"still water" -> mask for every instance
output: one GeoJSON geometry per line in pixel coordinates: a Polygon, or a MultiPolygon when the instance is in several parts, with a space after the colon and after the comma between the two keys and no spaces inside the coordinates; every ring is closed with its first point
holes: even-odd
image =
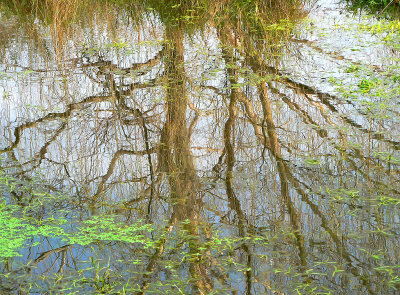
{"type": "Polygon", "coordinates": [[[399,23],[346,12],[345,4],[332,1],[189,1],[185,2],[165,1],[65,1],[19,2],[5,0],[0,5],[0,181],[1,199],[0,294],[398,294],[400,286],[400,181],[400,112],[399,23]]]}

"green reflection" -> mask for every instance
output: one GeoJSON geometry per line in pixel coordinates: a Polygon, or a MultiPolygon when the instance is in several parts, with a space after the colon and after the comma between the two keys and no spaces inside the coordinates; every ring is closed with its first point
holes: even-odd
{"type": "MultiPolygon", "coordinates": [[[[326,91],[288,75],[282,69],[288,58],[298,62],[294,44],[309,44],[296,33],[297,25],[306,14],[303,1],[152,1],[64,2],[10,2],[2,4],[11,20],[16,16],[22,23],[21,30],[4,44],[2,88],[14,90],[4,103],[0,152],[3,158],[0,182],[3,202],[0,213],[2,240],[1,286],[4,292],[104,293],[115,294],[238,294],[328,294],[352,292],[356,294],[383,294],[398,288],[398,147],[394,122],[372,115],[368,96],[376,92],[378,83],[358,76],[354,99],[326,91]],[[50,48],[51,54],[42,54],[41,46],[50,48]],[[37,30],[28,27],[38,21],[37,30]]],[[[362,66],[345,67],[346,74],[358,73],[362,66]]],[[[391,105],[388,112],[397,110],[391,105]]]]}

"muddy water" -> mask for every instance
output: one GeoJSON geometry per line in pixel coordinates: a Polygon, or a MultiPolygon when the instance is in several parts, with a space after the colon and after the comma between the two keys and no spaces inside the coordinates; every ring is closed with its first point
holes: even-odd
{"type": "Polygon", "coordinates": [[[0,286],[1,294],[254,294],[395,294],[399,284],[399,168],[400,161],[398,28],[364,15],[349,15],[342,6],[331,1],[320,1],[315,4],[278,1],[272,7],[262,2],[232,4],[225,2],[192,7],[164,2],[126,4],[94,2],[87,6],[56,4],[44,6],[12,5],[6,1],[1,5],[0,116],[0,140],[3,241],[0,286]]]}

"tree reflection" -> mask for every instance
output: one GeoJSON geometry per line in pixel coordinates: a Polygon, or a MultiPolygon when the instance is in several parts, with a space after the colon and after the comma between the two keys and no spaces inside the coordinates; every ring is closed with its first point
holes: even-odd
{"type": "MultiPolygon", "coordinates": [[[[32,76],[17,76],[17,84],[32,87],[32,91],[19,88],[3,110],[0,152],[9,172],[29,182],[39,174],[49,191],[66,191],[71,197],[65,206],[89,215],[101,212],[118,214],[126,223],[143,218],[148,223],[163,225],[161,238],[154,237],[154,245],[138,266],[110,262],[117,268],[130,269],[129,278],[139,294],[156,290],[157,282],[174,278],[173,273],[165,265],[165,261],[176,260],[177,268],[188,283],[185,292],[207,295],[217,288],[245,294],[304,291],[328,289],[343,292],[350,286],[358,293],[380,293],[390,287],[379,283],[379,264],[364,253],[390,245],[390,252],[381,255],[386,262],[393,262],[398,241],[393,236],[398,230],[396,222],[384,237],[376,230],[388,227],[399,215],[375,202],[387,192],[398,196],[398,164],[371,152],[371,147],[392,155],[398,151],[399,143],[395,137],[381,131],[380,123],[368,119],[363,109],[351,100],[346,100],[285,76],[280,68],[286,62],[281,58],[293,49],[291,41],[295,23],[306,15],[303,2],[295,1],[218,1],[214,3],[161,1],[127,4],[116,2],[109,9],[122,9],[121,26],[101,49],[85,45],[68,54],[57,66],[56,72],[51,68],[35,72],[36,62],[26,67],[24,58],[17,59],[16,71],[34,69],[32,76]],[[216,230],[240,242],[228,252],[218,252],[210,246],[216,230]],[[135,41],[150,39],[129,52],[129,45],[117,39],[134,30],[135,41]],[[186,235],[171,249],[171,237],[181,230],[186,235]],[[186,250],[190,254],[179,262],[179,252],[186,250]],[[258,245],[257,239],[269,241],[258,245]]],[[[76,253],[86,253],[88,249],[65,245],[41,251],[32,247],[37,256],[27,267],[39,266],[38,272],[63,272],[69,254],[75,265],[76,253]],[[49,266],[44,263],[55,255],[59,255],[49,266]]],[[[127,260],[135,258],[141,254],[135,247],[99,241],[102,255],[127,260]]],[[[10,200],[27,207],[34,196],[21,194],[16,190],[10,194],[10,200]]],[[[44,206],[42,214],[50,214],[64,207],[57,202],[53,207],[44,206]]],[[[56,41],[63,50],[60,27],[56,27],[56,41]]],[[[12,80],[4,80],[3,88],[12,87],[12,80]]],[[[14,271],[8,264],[3,273],[14,271]]],[[[3,67],[8,63],[6,54],[3,58],[3,67]]],[[[80,254],[83,260],[90,254],[80,254]]],[[[94,34],[98,27],[90,28],[94,34]]]]}

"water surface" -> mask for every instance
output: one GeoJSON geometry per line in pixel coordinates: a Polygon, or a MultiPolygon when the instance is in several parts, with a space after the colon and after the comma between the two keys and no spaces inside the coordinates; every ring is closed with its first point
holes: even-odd
{"type": "Polygon", "coordinates": [[[296,1],[228,1],[191,5],[171,1],[113,2],[92,1],[86,6],[73,2],[43,6],[31,4],[12,5],[13,1],[4,1],[1,7],[0,95],[1,217],[3,246],[0,250],[0,291],[6,294],[396,294],[399,284],[400,160],[398,23],[347,13],[342,5],[331,1],[321,1],[313,4],[296,1]]]}

